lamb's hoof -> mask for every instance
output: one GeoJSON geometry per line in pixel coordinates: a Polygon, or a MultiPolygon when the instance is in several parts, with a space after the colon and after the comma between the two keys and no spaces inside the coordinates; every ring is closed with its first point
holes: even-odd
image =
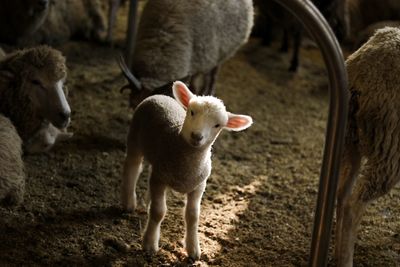
{"type": "Polygon", "coordinates": [[[133,196],[127,197],[123,194],[122,197],[122,202],[121,200],[123,210],[128,213],[133,213],[135,210],[137,206],[137,204],[136,195],[134,194],[133,196]]]}
{"type": "Polygon", "coordinates": [[[124,212],[129,213],[133,213],[135,211],[136,207],[137,206],[132,203],[126,203],[122,205],[122,207],[124,211],[124,212]]]}
{"type": "Polygon", "coordinates": [[[199,260],[201,256],[201,250],[199,246],[189,249],[188,247],[187,251],[189,258],[190,258],[194,260],[199,260]]]}
{"type": "Polygon", "coordinates": [[[143,242],[142,247],[143,250],[147,253],[151,255],[153,255],[157,253],[159,249],[157,244],[155,244],[151,242],[143,242]]]}

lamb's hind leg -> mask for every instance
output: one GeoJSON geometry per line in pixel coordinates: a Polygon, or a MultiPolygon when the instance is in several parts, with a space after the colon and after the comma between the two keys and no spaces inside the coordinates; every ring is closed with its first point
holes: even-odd
{"type": "Polygon", "coordinates": [[[122,183],[121,190],[121,200],[122,206],[125,211],[131,212],[135,210],[137,206],[136,185],[142,169],[143,156],[134,149],[132,149],[128,146],[127,155],[125,161],[123,169],[122,183]]]}
{"type": "Polygon", "coordinates": [[[159,247],[160,229],[161,223],[165,215],[167,210],[166,203],[166,186],[155,181],[153,174],[149,179],[149,183],[150,205],[148,219],[146,227],[143,238],[143,249],[148,252],[153,253],[158,251],[159,247]]]}
{"type": "Polygon", "coordinates": [[[337,245],[342,243],[341,238],[341,231],[343,223],[343,216],[344,206],[345,202],[349,199],[355,179],[357,176],[360,166],[361,160],[361,156],[359,151],[357,145],[347,143],[344,150],[341,165],[337,195],[336,223],[335,240],[336,258],[338,259],[340,255],[340,247],[341,246],[337,245]]]}
{"type": "Polygon", "coordinates": [[[386,162],[375,160],[371,162],[378,162],[380,163],[373,164],[369,163],[360,181],[356,183],[355,187],[348,200],[344,202],[343,212],[342,227],[340,231],[341,237],[340,243],[335,245],[339,246],[338,266],[344,266],[348,267],[353,266],[354,245],[357,238],[357,230],[360,224],[362,216],[368,204],[379,197],[384,195],[395,185],[398,180],[398,175],[393,175],[391,166],[386,166],[386,162]]]}
{"type": "Polygon", "coordinates": [[[206,181],[200,185],[193,191],[187,194],[187,201],[185,209],[185,220],[186,226],[185,243],[188,256],[194,259],[200,259],[201,251],[198,239],[198,224],[200,212],[200,205],[202,196],[206,186],[206,181]]]}

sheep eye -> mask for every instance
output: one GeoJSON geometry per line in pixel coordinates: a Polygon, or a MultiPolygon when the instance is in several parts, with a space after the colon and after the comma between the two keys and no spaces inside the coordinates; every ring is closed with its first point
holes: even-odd
{"type": "Polygon", "coordinates": [[[220,127],[220,124],[217,124],[213,127],[218,128],[220,127]]]}

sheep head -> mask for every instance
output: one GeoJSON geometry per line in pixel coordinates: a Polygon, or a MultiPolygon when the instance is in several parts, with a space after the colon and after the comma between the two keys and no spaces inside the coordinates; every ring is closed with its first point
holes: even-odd
{"type": "Polygon", "coordinates": [[[9,30],[6,30],[3,34],[2,38],[3,38],[10,42],[15,42],[18,38],[27,34],[31,34],[35,32],[44,22],[47,16],[50,5],[50,0],[16,0],[12,1],[1,1],[0,6],[0,15],[2,18],[0,21],[7,22],[9,30]]]}
{"type": "Polygon", "coordinates": [[[70,116],[71,110],[66,98],[66,91],[64,84],[66,78],[67,70],[65,63],[65,59],[60,52],[47,46],[40,46],[34,48],[23,50],[9,56],[6,61],[10,75],[13,76],[14,87],[19,89],[19,93],[27,103],[32,104],[32,111],[34,111],[42,118],[50,122],[58,128],[63,128],[67,127],[70,121],[70,116]]]}
{"type": "Polygon", "coordinates": [[[223,102],[218,98],[211,96],[197,96],[192,93],[191,92],[184,83],[177,81],[173,83],[173,94],[176,100],[180,103],[187,113],[181,130],[181,134],[187,143],[195,147],[211,146],[222,130],[240,131],[250,127],[253,121],[251,117],[246,115],[239,115],[227,112],[223,102]]]}

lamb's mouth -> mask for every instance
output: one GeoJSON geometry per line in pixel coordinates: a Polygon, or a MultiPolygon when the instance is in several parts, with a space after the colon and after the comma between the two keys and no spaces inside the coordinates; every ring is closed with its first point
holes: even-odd
{"type": "Polygon", "coordinates": [[[201,147],[202,144],[201,141],[191,140],[190,143],[191,146],[196,147],[201,147]]]}

